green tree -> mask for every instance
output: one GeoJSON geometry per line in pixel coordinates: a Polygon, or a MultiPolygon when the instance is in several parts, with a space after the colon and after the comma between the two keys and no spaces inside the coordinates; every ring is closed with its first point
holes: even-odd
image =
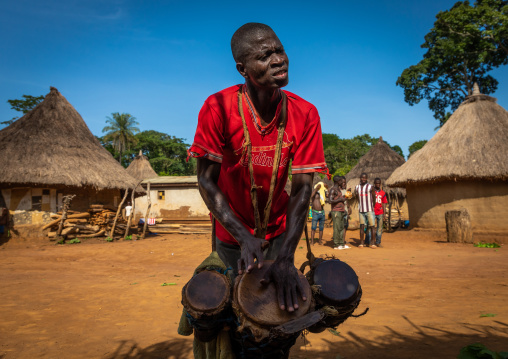
{"type": "Polygon", "coordinates": [[[410,145],[408,149],[409,153],[408,158],[413,154],[424,146],[428,141],[426,140],[419,140],[421,141],[417,141],[410,145]]]}
{"type": "Polygon", "coordinates": [[[185,144],[184,140],[158,131],[150,130],[136,134],[136,143],[131,150],[125,153],[132,160],[138,154],[140,150],[147,156],[152,167],[159,175],[192,175],[196,173],[196,162],[193,157],[187,163],[187,150],[189,146],[185,144]]]}
{"type": "Polygon", "coordinates": [[[478,84],[482,93],[490,94],[496,91],[499,82],[488,73],[493,69],[508,63],[508,54],[506,43],[508,36],[508,2],[504,0],[478,0],[472,7],[468,1],[459,1],[450,10],[438,13],[433,27],[425,37],[425,42],[421,47],[427,50],[420,62],[404,70],[397,80],[396,84],[404,89],[404,99],[410,105],[418,104],[422,100],[428,100],[428,104],[435,117],[442,125],[453,111],[458,107],[465,97],[472,94],[474,83],[478,84]]]}
{"type": "Polygon", "coordinates": [[[323,148],[325,149],[329,147],[333,146],[341,139],[335,134],[330,134],[324,133],[322,134],[323,142],[323,148]]]}
{"type": "Polygon", "coordinates": [[[103,128],[102,132],[107,134],[103,137],[103,141],[110,142],[115,150],[118,154],[118,160],[122,165],[122,153],[138,142],[133,134],[139,132],[139,128],[134,127],[139,124],[132,115],[124,113],[120,114],[118,113],[112,113],[112,117],[107,117],[106,123],[109,125],[103,128]]]}
{"type": "MultiPolygon", "coordinates": [[[[338,138],[332,142],[334,143],[324,148],[325,159],[330,171],[333,175],[345,175],[357,164],[360,158],[368,152],[370,148],[378,142],[380,138],[374,138],[367,134],[358,135],[350,139],[341,139],[335,135],[338,138]]],[[[399,145],[394,146],[390,146],[390,144],[384,141],[387,145],[402,156],[403,156],[402,150],[399,145]]],[[[329,139],[333,135],[326,134],[329,139]]],[[[323,142],[325,143],[325,138],[323,142]]]]}
{"type": "MultiPolygon", "coordinates": [[[[25,114],[32,110],[32,109],[45,99],[43,95],[35,97],[30,95],[22,95],[22,99],[6,100],[11,105],[11,109],[25,114]]],[[[0,122],[0,124],[7,125],[7,126],[11,124],[16,121],[20,117],[14,117],[10,120],[0,122]]]]}

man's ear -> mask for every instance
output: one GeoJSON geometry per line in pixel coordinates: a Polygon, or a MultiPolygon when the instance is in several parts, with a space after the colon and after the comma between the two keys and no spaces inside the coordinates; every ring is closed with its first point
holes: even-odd
{"type": "Polygon", "coordinates": [[[246,79],[248,78],[248,77],[245,66],[244,65],[242,62],[237,62],[236,64],[236,68],[240,75],[246,79]]]}

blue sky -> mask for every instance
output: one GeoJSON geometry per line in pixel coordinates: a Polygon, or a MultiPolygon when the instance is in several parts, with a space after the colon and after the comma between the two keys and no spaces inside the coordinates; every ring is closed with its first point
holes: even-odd
{"type": "MultiPolygon", "coordinates": [[[[136,1],[18,0],[0,2],[0,120],[7,120],[17,115],[6,101],[19,98],[24,94],[36,96],[48,94],[50,85],[56,87],[78,111],[94,134],[101,136],[106,119],[112,112],[129,113],[137,118],[141,130],[157,130],[192,142],[200,108],[206,98],[211,94],[242,81],[235,68],[229,45],[231,35],[242,24],[253,21],[266,23],[275,30],[285,47],[290,61],[289,84],[286,88],[316,105],[321,116],[323,132],[336,134],[345,139],[365,132],[376,137],[381,136],[392,145],[399,145],[407,156],[409,145],[418,140],[431,138],[438,123],[433,117],[425,102],[412,107],[404,102],[402,88],[394,86],[397,78],[405,68],[420,61],[424,52],[420,47],[438,12],[449,9],[456,1],[440,0],[416,1],[408,0],[347,2],[343,1],[284,2],[266,1],[136,1]]],[[[496,96],[501,106],[508,109],[508,70],[506,66],[491,73],[500,83],[496,96]]]]}

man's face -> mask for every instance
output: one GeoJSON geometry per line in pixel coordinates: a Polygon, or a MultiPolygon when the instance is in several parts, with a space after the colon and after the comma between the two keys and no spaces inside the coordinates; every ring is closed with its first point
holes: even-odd
{"type": "Polygon", "coordinates": [[[380,189],[381,185],[381,181],[377,180],[374,182],[374,187],[378,190],[380,189]]]}
{"type": "Polygon", "coordinates": [[[288,58],[280,41],[274,33],[270,32],[262,32],[255,35],[250,39],[249,50],[242,63],[237,63],[237,68],[244,78],[248,79],[253,85],[261,89],[272,89],[284,87],[288,84],[288,58]]]}
{"type": "Polygon", "coordinates": [[[360,183],[363,185],[367,183],[368,177],[366,175],[362,175],[360,178],[360,183]]]}

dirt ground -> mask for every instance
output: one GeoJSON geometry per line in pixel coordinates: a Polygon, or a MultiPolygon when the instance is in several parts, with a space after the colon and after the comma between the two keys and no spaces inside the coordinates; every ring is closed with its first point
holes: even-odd
{"type": "MultiPolygon", "coordinates": [[[[178,336],[177,330],[181,309],[181,289],[190,278],[194,268],[210,253],[209,235],[165,235],[152,237],[139,241],[122,241],[110,243],[91,239],[80,244],[56,245],[50,242],[13,240],[0,245],[0,358],[95,358],[118,359],[192,358],[192,337],[178,336]],[[163,282],[177,285],[162,286],[163,282]]],[[[325,228],[326,245],[312,247],[315,255],[332,254],[351,265],[358,274],[363,290],[363,298],[357,312],[370,308],[366,316],[349,319],[333,333],[328,331],[299,338],[291,353],[291,358],[455,358],[462,347],[479,341],[495,351],[508,350],[508,254],[506,245],[497,249],[477,248],[470,245],[446,243],[444,234],[411,230],[383,234],[383,249],[357,248],[358,230],[347,234],[353,248],[341,251],[331,249],[331,228],[325,228]]],[[[297,267],[304,261],[306,251],[303,239],[296,253],[297,267]]]]}

